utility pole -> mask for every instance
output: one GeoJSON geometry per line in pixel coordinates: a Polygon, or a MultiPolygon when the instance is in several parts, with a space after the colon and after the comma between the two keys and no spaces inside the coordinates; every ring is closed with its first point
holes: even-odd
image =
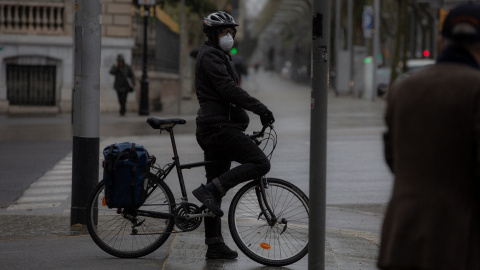
{"type": "MultiPolygon", "coordinates": [[[[340,50],[342,50],[341,44],[342,40],[341,25],[341,18],[342,0],[335,0],[335,54],[338,55],[340,50]]],[[[337,65],[338,67],[338,63],[336,63],[337,65]]]]}
{"type": "Polygon", "coordinates": [[[98,182],[99,154],[99,122],[100,100],[100,76],[101,54],[101,0],[75,0],[74,59],[73,117],[73,143],[72,176],[71,225],[78,224],[86,225],[86,204],[90,194],[98,182]]]}
{"type": "Polygon", "coordinates": [[[313,58],[311,106],[310,161],[309,197],[310,209],[309,213],[310,217],[309,222],[309,251],[308,266],[310,270],[325,269],[325,239],[326,217],[326,148],[327,115],[328,93],[328,58],[329,53],[328,49],[330,38],[330,1],[318,0],[313,1],[312,36],[312,54],[313,58]]]}
{"type": "Polygon", "coordinates": [[[353,0],[348,0],[347,5],[347,25],[348,23],[347,30],[347,48],[350,52],[350,60],[349,58],[350,66],[350,70],[349,68],[350,74],[350,81],[349,79],[350,92],[354,94],[354,96],[356,96],[355,89],[355,80],[354,55],[355,53],[353,43],[353,35],[354,31],[353,26],[353,0]]]}
{"type": "Polygon", "coordinates": [[[374,0],[374,25],[373,48],[373,82],[373,86],[371,99],[372,101],[376,99],[377,95],[378,78],[377,74],[379,57],[380,51],[380,43],[379,39],[380,33],[380,0],[374,0]]]}
{"type": "Polygon", "coordinates": [[[185,75],[186,63],[185,59],[186,51],[186,42],[187,34],[185,31],[185,0],[181,0],[180,17],[180,45],[179,68],[179,77],[180,77],[178,94],[177,99],[177,106],[178,106],[177,110],[177,114],[180,115],[181,113],[181,102],[183,94],[185,83],[184,85],[185,75]]]}
{"type": "Polygon", "coordinates": [[[335,45],[334,50],[335,60],[334,62],[336,75],[335,78],[334,87],[337,94],[338,95],[340,87],[339,80],[340,67],[341,63],[340,58],[341,51],[343,51],[343,46],[341,46],[342,41],[341,22],[341,18],[342,0],[335,0],[335,45]]]}
{"type": "MultiPolygon", "coordinates": [[[[147,71],[147,53],[148,55],[147,48],[148,48],[147,44],[148,40],[147,38],[148,28],[148,24],[149,12],[150,6],[155,6],[155,0],[138,0],[138,4],[144,7],[144,32],[143,43],[144,41],[143,48],[143,64],[141,86],[141,91],[139,107],[139,115],[149,115],[149,81],[147,71]]],[[[160,111],[162,106],[160,102],[160,111]]]]}

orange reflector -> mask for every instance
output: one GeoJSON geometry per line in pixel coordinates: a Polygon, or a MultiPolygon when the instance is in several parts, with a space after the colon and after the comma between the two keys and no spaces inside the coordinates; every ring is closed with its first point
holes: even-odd
{"type": "Polygon", "coordinates": [[[105,206],[106,206],[106,199],[104,196],[102,200],[102,205],[105,206]]]}
{"type": "Polygon", "coordinates": [[[265,243],[261,243],[260,246],[261,248],[266,249],[271,249],[271,246],[269,244],[265,243]]]}

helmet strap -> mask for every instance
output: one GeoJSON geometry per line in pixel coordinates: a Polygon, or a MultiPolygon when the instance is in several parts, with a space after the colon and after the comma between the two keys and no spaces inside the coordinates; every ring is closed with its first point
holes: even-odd
{"type": "Polygon", "coordinates": [[[209,29],[206,34],[209,41],[213,44],[217,46],[218,46],[218,37],[220,28],[211,28],[213,29],[209,29]]]}

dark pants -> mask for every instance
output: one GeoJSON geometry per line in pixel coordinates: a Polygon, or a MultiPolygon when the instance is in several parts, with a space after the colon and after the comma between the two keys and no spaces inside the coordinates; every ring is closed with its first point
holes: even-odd
{"type": "MultiPolygon", "coordinates": [[[[204,157],[206,161],[217,160],[223,161],[205,167],[207,182],[209,182],[216,178],[218,178],[223,188],[227,191],[233,187],[241,183],[264,175],[270,171],[270,162],[261,149],[247,136],[240,130],[235,128],[223,127],[205,128],[197,127],[197,141],[204,151],[204,157]],[[232,160],[241,164],[230,170],[232,160]]],[[[205,218],[205,230],[206,244],[210,244],[223,242],[221,230],[221,221],[219,217],[213,218],[205,218]]]]}
{"type": "Polygon", "coordinates": [[[118,98],[118,99],[120,106],[120,114],[123,115],[125,114],[126,110],[126,104],[128,91],[124,91],[116,90],[118,98]]]}

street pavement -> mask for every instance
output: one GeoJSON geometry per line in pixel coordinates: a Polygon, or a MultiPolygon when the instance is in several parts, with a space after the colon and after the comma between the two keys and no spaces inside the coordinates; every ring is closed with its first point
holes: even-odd
{"type": "MultiPolygon", "coordinates": [[[[44,161],[32,166],[23,162],[20,153],[13,157],[9,164],[23,163],[23,167],[4,164],[0,173],[0,192],[10,193],[2,183],[8,182],[10,188],[15,182],[10,178],[16,174],[23,175],[31,182],[9,201],[3,200],[0,210],[0,269],[7,269],[172,269],[270,269],[252,261],[239,251],[239,258],[235,260],[206,260],[203,233],[203,225],[194,232],[173,234],[160,249],[143,258],[131,260],[114,258],[98,248],[81,225],[70,226],[71,175],[72,157],[70,144],[72,135],[70,115],[38,115],[17,117],[0,116],[0,145],[3,153],[8,154],[18,148],[29,149],[38,141],[40,153],[33,157],[44,161]],[[43,159],[41,153],[46,154],[54,152],[49,159],[43,159]],[[9,152],[5,151],[5,145],[10,145],[9,152]],[[57,142],[59,150],[53,151],[57,142]]],[[[375,265],[378,251],[380,228],[392,185],[392,176],[383,161],[381,135],[384,130],[383,117],[385,106],[384,100],[369,101],[348,96],[335,96],[331,89],[328,96],[327,155],[326,261],[324,269],[357,270],[377,269],[375,265]]],[[[292,182],[310,196],[309,187],[310,129],[310,100],[311,88],[307,85],[296,84],[277,75],[261,71],[257,74],[253,73],[244,81],[244,88],[267,105],[273,112],[276,119],[275,128],[278,135],[278,144],[272,159],[272,168],[268,176],[284,179],[292,182]]],[[[131,112],[125,118],[113,113],[101,114],[100,144],[99,155],[104,147],[115,142],[132,141],[143,145],[158,158],[156,162],[163,165],[170,162],[172,154],[168,133],[159,134],[145,123],[147,117],[131,112]]],[[[186,119],[188,124],[175,127],[178,152],[183,163],[200,161],[204,156],[194,137],[196,104],[194,100],[182,100],[181,115],[168,115],[151,111],[150,115],[164,118],[179,117],[186,119]]],[[[187,190],[191,191],[205,181],[203,167],[184,171],[187,190]]],[[[166,180],[177,199],[181,196],[175,175],[171,174],[166,180]]],[[[229,233],[226,218],[223,218],[223,233],[228,246],[238,250],[229,233]]],[[[308,269],[308,255],[297,263],[288,266],[283,269],[308,269]]],[[[222,208],[226,213],[232,197],[241,185],[227,193],[222,208]]],[[[259,117],[251,114],[251,123],[248,132],[260,129],[259,117]]],[[[190,194],[190,202],[199,203],[190,194]]]]}

